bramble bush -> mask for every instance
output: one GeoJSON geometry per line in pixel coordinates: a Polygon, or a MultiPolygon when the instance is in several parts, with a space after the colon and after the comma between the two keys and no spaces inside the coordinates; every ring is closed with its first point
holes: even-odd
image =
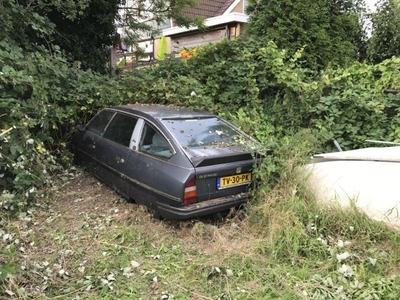
{"type": "Polygon", "coordinates": [[[319,93],[310,110],[311,116],[311,125],[323,134],[337,139],[344,149],[348,150],[368,146],[365,139],[372,139],[399,142],[399,128],[400,72],[400,58],[393,58],[376,65],[356,63],[346,68],[328,69],[321,76],[319,80],[319,93]]]}
{"type": "MultiPolygon", "coordinates": [[[[0,44],[0,61],[6,63],[1,67],[0,80],[0,186],[2,192],[2,199],[12,195],[13,202],[23,204],[36,195],[38,190],[50,182],[64,169],[60,163],[67,158],[64,153],[72,131],[77,123],[86,121],[100,108],[122,102],[118,96],[118,87],[114,80],[69,66],[62,57],[61,53],[55,47],[53,55],[48,55],[44,49],[32,52],[26,52],[17,46],[3,40],[0,44]]],[[[16,208],[16,206],[8,205],[5,199],[3,205],[16,208]]]]}
{"type": "Polygon", "coordinates": [[[55,45],[52,50],[37,48],[32,51],[25,51],[12,41],[6,39],[0,42],[0,60],[4,62],[0,79],[1,90],[0,99],[1,130],[0,187],[8,198],[14,194],[23,199],[31,198],[59,172],[63,170],[59,163],[69,159],[64,151],[76,124],[85,122],[100,109],[107,106],[131,102],[181,105],[217,113],[227,118],[271,148],[280,148],[284,139],[306,129],[316,141],[310,152],[333,150],[333,139],[337,139],[345,150],[365,146],[365,139],[379,139],[396,141],[400,138],[398,101],[399,93],[385,93],[386,89],[400,90],[399,58],[393,58],[376,65],[371,65],[356,63],[346,68],[329,68],[319,74],[301,67],[297,62],[302,54],[301,49],[291,57],[272,42],[265,44],[252,40],[225,41],[203,47],[189,60],[164,60],[151,67],[135,69],[119,78],[112,78],[81,70],[67,63],[55,45]]]}
{"type": "Polygon", "coordinates": [[[189,60],[166,60],[151,68],[136,70],[125,81],[124,86],[134,100],[141,102],[151,102],[183,105],[212,111],[236,121],[249,119],[253,121],[251,126],[244,124],[248,132],[262,139],[280,138],[297,132],[302,129],[309,128],[322,144],[318,151],[333,151],[333,140],[337,139],[345,150],[366,146],[365,139],[375,139],[395,141],[399,140],[399,114],[398,105],[400,98],[400,93],[387,93],[386,90],[400,90],[400,58],[395,57],[376,65],[369,65],[356,62],[345,68],[330,68],[318,73],[302,68],[298,63],[302,55],[301,49],[291,57],[272,42],[265,44],[255,40],[238,39],[234,41],[224,41],[199,48],[195,56],[189,60]],[[260,131],[260,127],[273,129],[271,133],[269,129],[260,131]],[[267,138],[265,132],[269,132],[267,138]]]}
{"type": "MultiPolygon", "coordinates": [[[[0,176],[0,209],[16,212],[40,194],[42,188],[51,185],[55,178],[65,176],[71,166],[67,146],[76,123],[84,123],[100,109],[107,106],[136,102],[186,106],[192,108],[211,111],[225,117],[275,151],[275,155],[267,157],[254,174],[262,182],[255,200],[251,202],[248,221],[251,229],[270,242],[260,245],[259,251],[271,258],[271,265],[279,265],[283,271],[279,281],[279,290],[283,279],[315,298],[328,299],[351,296],[362,299],[366,296],[386,298],[398,294],[398,278],[388,278],[386,264],[397,265],[399,239],[390,231],[381,232],[383,226],[369,223],[364,216],[357,212],[339,214],[335,211],[325,211],[315,204],[294,176],[296,167],[314,152],[332,150],[335,137],[346,150],[365,146],[365,138],[399,141],[399,93],[384,91],[400,89],[400,59],[393,58],[376,65],[356,63],[345,68],[329,68],[319,74],[300,67],[297,62],[302,54],[301,49],[291,57],[272,42],[265,44],[251,40],[224,41],[220,43],[203,47],[189,60],[163,60],[155,66],[133,70],[118,79],[107,77],[69,65],[57,47],[51,44],[51,50],[33,46],[28,52],[12,40],[6,38],[0,41],[0,176]],[[343,242],[360,236],[367,239],[365,243],[373,248],[373,242],[392,242],[394,255],[381,258],[381,252],[352,248],[343,242]],[[344,265],[342,253],[350,255],[344,265]]],[[[0,227],[6,222],[1,218],[0,227]]]]}
{"type": "MultiPolygon", "coordinates": [[[[71,65],[59,47],[51,43],[55,27],[43,10],[48,9],[47,4],[30,5],[11,0],[1,2],[0,22],[0,89],[0,208],[15,209],[26,204],[28,200],[33,199],[40,189],[52,181],[63,172],[67,172],[61,163],[68,167],[68,156],[64,152],[76,123],[84,122],[100,108],[121,102],[124,98],[119,93],[120,89],[115,80],[106,76],[101,76],[90,71],[83,72],[79,67],[80,62],[71,65]]],[[[76,6],[67,5],[62,1],[53,1],[52,5],[56,7],[70,20],[87,2],[83,1],[76,6]]]]}

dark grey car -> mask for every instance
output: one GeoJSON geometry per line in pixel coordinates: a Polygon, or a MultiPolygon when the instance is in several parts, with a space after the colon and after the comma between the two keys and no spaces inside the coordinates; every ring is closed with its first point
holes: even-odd
{"type": "Polygon", "coordinates": [[[85,126],[80,124],[71,144],[76,161],[93,174],[125,197],[150,208],[155,214],[168,219],[184,219],[219,213],[244,204],[248,198],[248,190],[252,182],[252,171],[255,161],[252,155],[251,146],[256,144],[255,140],[224,120],[212,114],[158,105],[141,105],[137,104],[109,108],[101,111],[85,126]]]}

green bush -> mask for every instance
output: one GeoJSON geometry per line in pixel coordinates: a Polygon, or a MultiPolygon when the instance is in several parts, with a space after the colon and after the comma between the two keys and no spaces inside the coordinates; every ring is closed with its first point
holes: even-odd
{"type": "Polygon", "coordinates": [[[319,80],[319,97],[314,100],[314,104],[310,110],[312,120],[311,125],[332,138],[336,138],[345,150],[367,146],[366,139],[371,139],[393,141],[399,141],[399,109],[400,93],[387,93],[386,90],[400,90],[400,58],[393,58],[376,65],[361,64],[357,63],[345,69],[327,69],[319,80]]]}
{"type": "Polygon", "coordinates": [[[218,113],[239,123],[242,118],[249,132],[264,140],[266,135],[281,138],[307,128],[323,143],[318,151],[330,151],[334,149],[333,139],[337,139],[344,149],[352,149],[366,146],[365,139],[376,139],[397,141],[399,137],[398,117],[398,107],[399,93],[385,93],[387,89],[400,90],[400,58],[393,58],[376,65],[356,63],[345,68],[329,68],[319,74],[300,67],[298,63],[302,55],[301,50],[291,57],[273,43],[263,44],[259,41],[238,39],[234,41],[224,41],[199,48],[196,52],[196,56],[186,61],[172,60],[164,61],[152,68],[136,70],[123,84],[134,100],[141,102],[169,103],[204,109],[218,113]],[[190,97],[193,93],[199,97],[190,97]]]}
{"type": "Polygon", "coordinates": [[[167,59],[154,66],[137,69],[119,78],[111,78],[70,66],[56,47],[50,52],[43,48],[37,48],[33,51],[25,51],[9,40],[0,41],[0,60],[4,62],[0,79],[0,135],[0,188],[25,200],[35,195],[37,190],[49,183],[56,173],[62,170],[58,162],[67,160],[67,156],[63,154],[76,124],[85,122],[101,108],[122,103],[155,103],[184,106],[216,113],[231,120],[248,133],[256,137],[269,148],[276,148],[288,138],[305,129],[315,138],[312,152],[333,151],[333,139],[337,139],[345,150],[366,146],[365,139],[399,140],[399,93],[385,93],[387,89],[395,90],[400,88],[400,58],[393,58],[376,65],[356,64],[340,69],[327,68],[321,75],[302,68],[297,63],[302,54],[301,50],[291,57],[273,43],[263,44],[259,41],[238,39],[234,41],[225,41],[197,49],[196,56],[188,60],[167,59]]]}
{"type": "Polygon", "coordinates": [[[121,102],[115,81],[95,74],[89,71],[84,72],[67,64],[56,48],[53,55],[49,55],[45,49],[39,49],[33,52],[24,51],[15,45],[3,41],[0,45],[0,61],[6,62],[1,70],[0,83],[0,189],[8,193],[13,193],[22,203],[36,195],[38,189],[51,182],[55,175],[62,170],[59,158],[64,158],[63,154],[75,125],[79,122],[84,122],[100,108],[121,102]]]}

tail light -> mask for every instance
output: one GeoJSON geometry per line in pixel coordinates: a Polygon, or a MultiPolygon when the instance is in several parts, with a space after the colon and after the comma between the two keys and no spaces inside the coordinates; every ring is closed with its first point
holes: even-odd
{"type": "Polygon", "coordinates": [[[185,187],[183,201],[183,205],[187,205],[192,204],[197,202],[197,195],[196,186],[196,182],[195,178],[193,178],[189,181],[188,181],[185,187]]]}

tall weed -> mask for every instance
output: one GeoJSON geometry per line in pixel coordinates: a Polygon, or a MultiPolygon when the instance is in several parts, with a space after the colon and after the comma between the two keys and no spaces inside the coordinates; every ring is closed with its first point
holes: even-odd
{"type": "Polygon", "coordinates": [[[398,274],[397,262],[400,258],[400,235],[384,223],[371,220],[354,205],[348,208],[339,207],[332,204],[319,203],[311,192],[301,166],[308,162],[309,156],[318,146],[313,135],[306,131],[282,140],[274,152],[274,156],[268,157],[256,171],[256,177],[260,181],[249,207],[247,220],[251,229],[252,235],[257,237],[255,246],[259,253],[266,257],[269,264],[278,266],[285,281],[296,285],[300,294],[306,298],[329,299],[366,299],[370,297],[378,299],[391,299],[400,293],[400,289],[395,284],[400,281],[398,277],[391,274],[398,274]]]}

